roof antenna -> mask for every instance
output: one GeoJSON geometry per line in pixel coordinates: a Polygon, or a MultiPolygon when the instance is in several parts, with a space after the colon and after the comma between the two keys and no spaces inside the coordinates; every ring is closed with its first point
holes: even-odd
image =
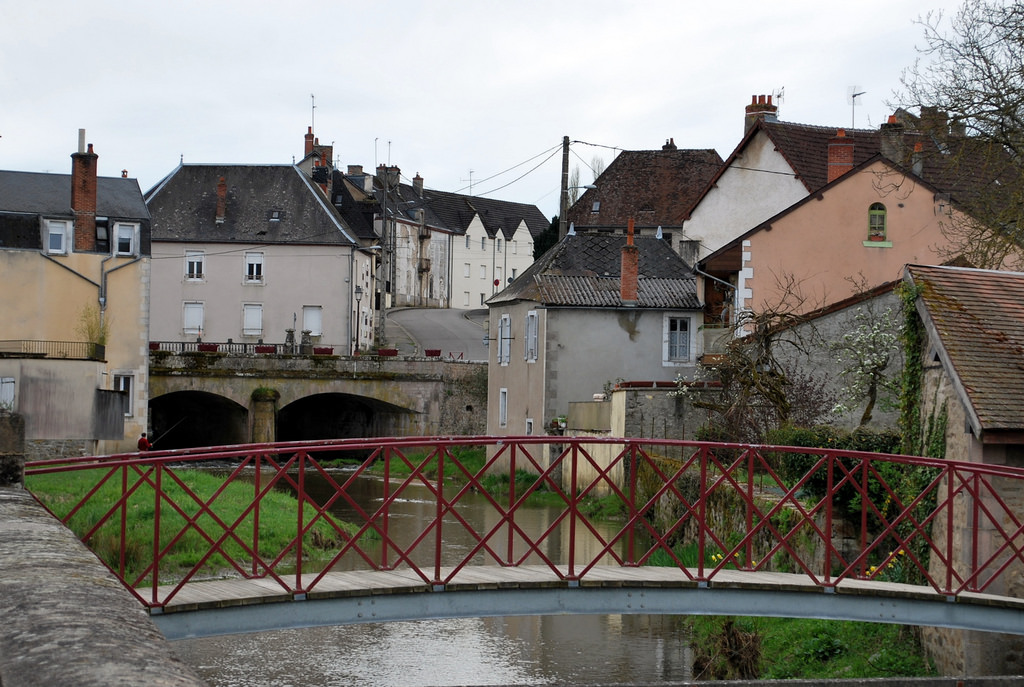
{"type": "Polygon", "coordinates": [[[311,128],[315,133],[315,111],[316,107],[315,102],[315,95],[311,93],[311,128]]]}
{"type": "Polygon", "coordinates": [[[855,129],[855,115],[856,99],[860,96],[864,95],[866,91],[858,91],[858,86],[854,85],[849,87],[848,92],[848,103],[851,107],[851,129],[855,129]]]}

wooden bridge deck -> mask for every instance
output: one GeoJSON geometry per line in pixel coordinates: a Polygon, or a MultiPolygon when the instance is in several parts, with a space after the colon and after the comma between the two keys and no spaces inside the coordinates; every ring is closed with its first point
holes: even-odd
{"type": "MultiPolygon", "coordinates": [[[[411,570],[328,572],[306,596],[306,600],[333,599],[398,594],[516,589],[562,589],[577,586],[556,578],[547,566],[469,566],[464,568],[442,589],[435,589],[411,570]]],[[[721,570],[705,587],[720,590],[732,589],[754,591],[795,592],[820,595],[828,593],[861,596],[881,597],[948,602],[952,600],[927,587],[887,582],[846,579],[833,588],[821,587],[802,574],[721,570]]],[[[274,603],[295,600],[302,597],[283,589],[273,578],[247,579],[234,578],[187,583],[164,608],[163,613],[217,609],[235,606],[274,603]]],[[[638,567],[599,566],[590,570],[578,584],[578,588],[626,588],[699,589],[702,585],[677,568],[648,566],[638,567]]],[[[963,593],[955,597],[955,602],[1024,609],[1024,600],[985,594],[963,593]]],[[[160,587],[160,597],[165,597],[173,587],[160,587]]],[[[304,580],[311,582],[317,573],[304,574],[304,580]]],[[[138,589],[140,595],[148,596],[150,590],[138,589]]],[[[447,576],[452,570],[442,568],[442,575],[447,576]]],[[[294,581],[293,575],[285,580],[294,581]]]]}

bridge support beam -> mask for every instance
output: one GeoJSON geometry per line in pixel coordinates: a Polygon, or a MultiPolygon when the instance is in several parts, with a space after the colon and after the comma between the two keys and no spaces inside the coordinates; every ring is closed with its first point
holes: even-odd
{"type": "Polygon", "coordinates": [[[250,425],[250,442],[255,443],[271,443],[276,441],[276,428],[277,402],[280,397],[278,392],[270,390],[257,390],[252,396],[249,409],[250,425]]]}

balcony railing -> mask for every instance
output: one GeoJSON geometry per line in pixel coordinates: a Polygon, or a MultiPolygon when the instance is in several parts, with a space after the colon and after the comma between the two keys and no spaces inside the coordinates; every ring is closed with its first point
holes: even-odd
{"type": "Polygon", "coordinates": [[[40,357],[54,359],[89,360],[101,361],[105,359],[105,346],[91,342],[77,341],[14,340],[0,340],[0,356],[15,357],[25,356],[30,357],[40,357]]]}

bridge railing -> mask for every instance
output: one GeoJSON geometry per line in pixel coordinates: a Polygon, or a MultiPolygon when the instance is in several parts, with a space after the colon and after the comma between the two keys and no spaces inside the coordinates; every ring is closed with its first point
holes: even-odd
{"type": "Polygon", "coordinates": [[[561,583],[577,584],[598,566],[672,565],[701,585],[731,570],[798,572],[826,590],[853,579],[915,583],[952,598],[963,592],[1003,593],[1008,575],[1024,570],[1024,526],[1020,496],[1024,472],[1007,467],[836,450],[673,441],[547,437],[434,437],[430,438],[362,439],[232,446],[33,462],[25,467],[29,487],[76,472],[90,475],[80,495],[40,500],[97,551],[105,537],[106,565],[149,607],[164,607],[187,584],[216,574],[265,579],[296,595],[314,591],[331,569],[412,570],[426,583],[442,587],[468,566],[542,564],[561,583]],[[267,514],[283,490],[292,496],[289,533],[272,545],[267,514]],[[523,515],[530,497],[542,492],[554,515],[542,525],[528,524],[523,515]],[[367,508],[354,493],[358,480],[373,472],[382,482],[380,498],[367,508]],[[416,523],[395,522],[396,504],[428,494],[416,523]],[[197,489],[187,476],[212,463],[222,467],[215,485],[197,489]],[[459,507],[471,497],[490,511],[484,525],[470,523],[459,507]],[[591,513],[590,504],[597,496],[619,514],[611,521],[591,513]],[[470,446],[485,451],[482,466],[470,468],[459,455],[470,446]],[[360,456],[359,463],[339,473],[329,462],[340,455],[360,456]],[[454,532],[471,543],[453,552],[448,545],[454,532]],[[240,503],[230,504],[231,484],[247,493],[240,503]],[[315,494],[307,486],[314,475],[320,485],[315,494]],[[152,540],[143,551],[133,539],[152,540]]]}

